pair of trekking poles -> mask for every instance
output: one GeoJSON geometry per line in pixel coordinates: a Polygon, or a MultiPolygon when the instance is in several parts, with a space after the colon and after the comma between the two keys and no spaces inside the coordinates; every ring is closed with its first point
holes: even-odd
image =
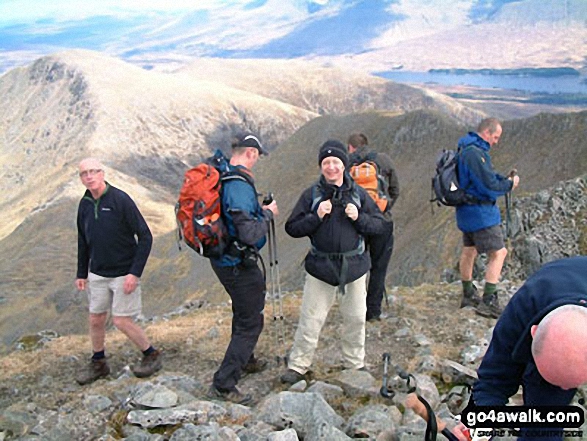
{"type": "MultiPolygon", "coordinates": [[[[275,221],[273,217],[269,220],[268,237],[267,243],[268,247],[269,263],[270,293],[272,305],[273,327],[273,332],[275,340],[276,352],[275,359],[279,365],[282,361],[287,366],[286,346],[285,337],[285,321],[283,311],[283,302],[281,289],[280,276],[277,248],[277,243],[275,221]]],[[[273,200],[273,196],[270,192],[263,201],[263,205],[269,205],[273,200]]]]}

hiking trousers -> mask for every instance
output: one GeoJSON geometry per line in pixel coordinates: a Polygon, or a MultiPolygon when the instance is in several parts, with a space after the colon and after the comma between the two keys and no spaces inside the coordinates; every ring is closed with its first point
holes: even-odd
{"type": "Polygon", "coordinates": [[[215,373],[213,379],[213,386],[222,391],[233,391],[241,376],[243,368],[254,356],[254,350],[264,325],[265,283],[262,272],[256,264],[244,266],[240,264],[232,267],[219,267],[212,265],[212,268],[232,300],[232,310],[233,314],[231,339],[228,346],[223,360],[219,368],[215,373]]]}
{"type": "Polygon", "coordinates": [[[364,366],[365,348],[366,274],[355,281],[345,285],[345,294],[340,295],[339,288],[328,284],[306,273],[306,278],[298,327],[295,334],[293,347],[288,360],[288,368],[305,375],[311,365],[318,343],[321,330],[331,308],[338,297],[340,312],[342,317],[341,342],[343,367],[349,369],[358,369],[364,366]]]}
{"type": "Polygon", "coordinates": [[[394,238],[393,234],[394,228],[393,220],[386,223],[386,228],[385,232],[379,235],[370,236],[367,238],[370,257],[371,259],[371,267],[367,290],[367,309],[366,316],[367,320],[381,316],[381,309],[383,297],[385,293],[385,282],[388,266],[393,252],[394,238]]]}

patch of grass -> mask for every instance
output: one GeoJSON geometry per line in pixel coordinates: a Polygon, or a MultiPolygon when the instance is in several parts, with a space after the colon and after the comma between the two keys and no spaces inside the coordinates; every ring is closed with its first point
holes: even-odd
{"type": "Polygon", "coordinates": [[[109,421],[108,424],[113,430],[117,438],[120,439],[124,438],[123,428],[126,422],[127,417],[129,412],[128,410],[118,410],[114,412],[109,421]]]}

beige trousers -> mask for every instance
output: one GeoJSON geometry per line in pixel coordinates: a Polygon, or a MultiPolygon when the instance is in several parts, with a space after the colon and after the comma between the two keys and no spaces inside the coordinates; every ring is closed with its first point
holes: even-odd
{"type": "Polygon", "coordinates": [[[358,369],[364,366],[365,348],[366,292],[366,274],[353,282],[346,284],[344,295],[339,294],[338,288],[330,285],[310,275],[306,274],[299,324],[294,339],[294,344],[288,362],[288,368],[305,375],[311,365],[318,343],[320,333],[329,312],[338,296],[339,300],[339,306],[342,318],[341,353],[344,368],[353,369],[358,369]]]}

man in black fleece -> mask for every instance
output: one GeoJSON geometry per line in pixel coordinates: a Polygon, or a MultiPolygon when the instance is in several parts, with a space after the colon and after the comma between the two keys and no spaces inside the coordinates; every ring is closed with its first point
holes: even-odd
{"type": "Polygon", "coordinates": [[[298,328],[296,332],[294,344],[288,360],[288,369],[281,377],[281,382],[292,384],[302,379],[310,367],[322,327],[335,300],[339,297],[343,325],[341,335],[343,368],[364,369],[366,304],[366,276],[371,264],[369,254],[365,252],[364,235],[383,233],[385,221],[382,214],[366,191],[354,183],[345,170],[348,166],[347,148],[339,141],[331,140],[323,144],[319,152],[318,161],[322,172],[318,182],[303,192],[285,225],[286,232],[293,237],[310,237],[311,249],[305,260],[306,278],[298,328]]]}
{"type": "Polygon", "coordinates": [[[141,301],[140,278],[152,247],[152,236],[148,226],[132,199],[124,192],[105,182],[103,165],[96,158],[86,158],[79,163],[79,176],[87,190],[79,203],[77,220],[78,236],[78,266],[75,284],[77,289],[87,291],[89,302],[89,325],[93,355],[89,364],[78,375],[76,379],[79,384],[88,384],[111,373],[105,355],[105,329],[108,312],[111,311],[113,324],[129,338],[144,354],[141,363],[131,368],[136,377],[146,377],[161,369],[161,353],[151,345],[144,331],[134,321],[133,317],[141,313],[141,301]]]}

